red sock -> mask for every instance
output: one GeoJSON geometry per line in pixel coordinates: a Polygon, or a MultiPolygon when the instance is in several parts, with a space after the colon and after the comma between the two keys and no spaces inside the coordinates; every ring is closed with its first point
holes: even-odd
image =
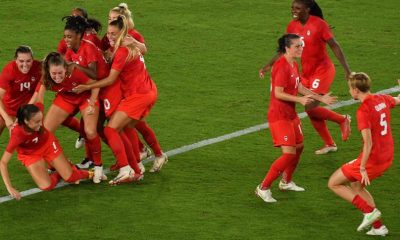
{"type": "Polygon", "coordinates": [[[364,213],[369,213],[373,211],[374,207],[370,206],[363,198],[358,195],[356,195],[352,201],[352,203],[353,205],[364,213]]]}
{"type": "Polygon", "coordinates": [[[125,133],[126,132],[121,132],[121,138],[125,147],[127,159],[128,159],[129,164],[131,167],[135,172],[135,173],[139,173],[141,172],[139,167],[138,164],[137,159],[133,151],[131,142],[130,141],[130,140],[125,133]]]}
{"type": "Polygon", "coordinates": [[[97,135],[92,139],[86,139],[86,146],[87,144],[89,151],[90,149],[90,156],[96,166],[100,166],[102,165],[101,152],[101,143],[99,135],[97,135]]]}
{"type": "MultiPolygon", "coordinates": [[[[314,118],[309,115],[311,123],[318,133],[323,140],[326,146],[327,145],[333,145],[335,144],[331,135],[327,127],[326,121],[324,120],[318,120],[314,118]]],[[[307,112],[308,114],[308,111],[307,112]]]]}
{"type": "Polygon", "coordinates": [[[383,227],[383,224],[381,220],[375,220],[377,221],[373,222],[372,226],[374,227],[372,228],[379,229],[382,225],[383,227]]]}
{"type": "Polygon", "coordinates": [[[71,165],[73,171],[71,175],[68,179],[65,180],[65,182],[72,183],[74,183],[79,180],[84,179],[88,179],[89,175],[88,171],[86,170],[77,169],[73,164],[72,167],[71,165]]]}
{"type": "Polygon", "coordinates": [[[45,188],[41,188],[41,190],[45,191],[49,191],[55,188],[55,187],[61,178],[61,176],[56,172],[49,174],[51,181],[51,182],[50,186],[49,186],[45,188]]]}
{"type": "Polygon", "coordinates": [[[79,133],[80,133],[80,124],[79,120],[75,117],[71,115],[61,124],[63,125],[79,133]]]}
{"type": "Polygon", "coordinates": [[[104,128],[104,132],[110,147],[113,152],[115,157],[116,157],[118,165],[121,168],[126,166],[129,164],[128,161],[123,141],[122,141],[121,137],[117,131],[113,128],[107,126],[104,128]]]}
{"type": "Polygon", "coordinates": [[[135,126],[135,127],[140,133],[141,134],[148,145],[153,151],[155,155],[156,156],[160,156],[162,155],[162,151],[158,141],[154,132],[147,124],[145,121],[139,121],[135,126]]]}
{"type": "Polygon", "coordinates": [[[126,135],[130,142],[132,147],[133,153],[137,162],[140,162],[140,149],[139,143],[140,141],[136,131],[134,128],[125,127],[124,130],[125,135],[126,135]]]}
{"type": "Polygon", "coordinates": [[[295,161],[296,155],[294,154],[283,154],[283,155],[274,161],[264,179],[261,185],[262,189],[266,188],[270,188],[270,187],[274,180],[278,178],[281,174],[287,167],[290,164],[294,161],[295,161]]]}
{"type": "Polygon", "coordinates": [[[304,147],[303,146],[301,147],[296,149],[296,157],[294,161],[284,170],[283,177],[286,183],[288,183],[292,181],[292,177],[295,170],[296,169],[300,159],[301,155],[303,151],[304,147]]]}
{"type": "Polygon", "coordinates": [[[313,117],[319,120],[327,120],[335,122],[339,124],[343,122],[345,119],[346,118],[342,115],[331,110],[327,108],[318,106],[319,107],[316,107],[307,111],[308,115],[313,117]]]}

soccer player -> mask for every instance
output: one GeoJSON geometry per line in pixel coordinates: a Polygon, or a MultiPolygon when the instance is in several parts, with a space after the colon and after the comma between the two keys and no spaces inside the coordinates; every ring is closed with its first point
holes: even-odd
{"type": "Polygon", "coordinates": [[[327,186],[336,194],[353,205],[364,213],[364,217],[362,222],[357,229],[359,231],[366,229],[372,224],[372,228],[366,233],[369,235],[384,235],[388,234],[388,230],[379,219],[382,213],[377,209],[372,195],[366,190],[366,186],[370,185],[371,181],[382,175],[391,165],[394,157],[394,144],[390,124],[390,109],[400,104],[400,98],[387,95],[371,94],[370,91],[371,81],[368,75],[362,72],[351,74],[348,81],[350,95],[355,99],[361,101],[361,104],[357,111],[357,118],[358,128],[361,133],[363,141],[363,148],[357,159],[350,161],[334,172],[330,178],[327,186]]]}
{"type": "Polygon", "coordinates": [[[11,134],[9,142],[0,161],[0,169],[3,180],[9,194],[17,200],[21,200],[21,194],[12,186],[8,169],[8,164],[12,157],[15,150],[17,150],[17,157],[26,168],[32,177],[34,181],[41,190],[52,190],[61,178],[68,183],[78,183],[82,179],[89,179],[93,175],[84,170],[79,170],[68,161],[64,155],[63,151],[54,135],[44,127],[42,126],[43,116],[42,112],[38,106],[31,104],[21,105],[17,113],[17,122],[11,128],[11,134]],[[57,171],[49,174],[47,170],[49,165],[57,171]]]}
{"type": "Polygon", "coordinates": [[[94,159],[95,169],[93,182],[98,183],[106,178],[102,171],[101,148],[101,144],[100,139],[97,133],[97,123],[99,111],[97,98],[99,89],[96,89],[78,94],[72,92],[72,88],[77,85],[93,81],[81,71],[72,65],[68,65],[62,56],[56,52],[51,52],[45,57],[43,64],[43,85],[38,86],[39,95],[43,95],[43,91],[46,89],[56,92],[56,96],[46,115],[44,121],[44,125],[49,131],[53,133],[67,117],[79,109],[84,120],[84,129],[87,139],[87,144],[90,151],[90,156],[94,159]]]}
{"type": "MultiPolygon", "coordinates": [[[[323,94],[328,93],[335,76],[335,67],[328,55],[326,49],[327,43],[343,67],[347,78],[351,71],[341,48],[330,30],[329,26],[323,19],[322,11],[314,0],[293,0],[291,11],[293,19],[287,26],[286,32],[300,35],[304,43],[304,49],[301,57],[302,71],[302,84],[317,94],[323,94]]],[[[312,124],[324,142],[324,146],[320,149],[316,150],[314,154],[324,154],[337,151],[337,147],[327,127],[327,120],[332,121],[340,125],[342,140],[345,141],[349,138],[350,132],[350,116],[339,114],[329,109],[317,106],[311,109],[305,108],[312,124]]],[[[280,56],[277,53],[260,71],[260,77],[263,77],[265,72],[269,70],[274,62],[280,56]]],[[[314,104],[318,105],[317,100],[314,104]]]]}
{"type": "MultiPolygon", "coordinates": [[[[110,184],[116,184],[128,181],[136,181],[142,179],[143,177],[137,163],[129,163],[127,158],[124,144],[119,132],[127,126],[134,127],[137,122],[148,115],[157,98],[157,89],[146,69],[139,49],[131,45],[125,46],[121,46],[123,40],[128,33],[128,28],[127,19],[123,16],[119,16],[118,19],[110,22],[108,28],[108,37],[111,45],[114,49],[113,58],[110,74],[107,78],[100,80],[95,83],[91,83],[78,86],[73,89],[77,92],[86,91],[95,88],[99,88],[107,86],[113,83],[119,78],[121,82],[122,100],[118,106],[117,110],[113,113],[110,120],[104,130],[106,136],[109,144],[117,160],[120,167],[118,176],[111,181],[110,184]]],[[[166,162],[162,162],[161,165],[166,162]]]]}
{"type": "Polygon", "coordinates": [[[278,41],[278,52],[282,55],[274,64],[271,75],[271,93],[268,114],[268,120],[272,137],[275,147],[280,147],[282,151],[282,155],[273,162],[262,183],[256,188],[255,193],[266,202],[277,202],[272,196],[270,188],[274,180],[278,178],[283,172],[283,177],[279,184],[280,190],[304,191],[304,188],[297,186],[292,180],[292,176],[296,168],[303,150],[303,137],[300,120],[295,110],[295,102],[299,103],[305,106],[313,103],[314,99],[329,104],[337,99],[327,94],[323,96],[314,93],[302,86],[300,79],[296,58],[301,56],[303,49],[301,37],[295,34],[284,34],[278,41]],[[305,96],[297,96],[298,92],[305,96]]]}
{"type": "Polygon", "coordinates": [[[29,102],[41,77],[41,63],[38,61],[33,59],[33,53],[31,47],[21,45],[15,50],[14,60],[7,64],[0,75],[0,135],[5,127],[9,128],[15,121],[17,111],[20,106],[29,102]]]}

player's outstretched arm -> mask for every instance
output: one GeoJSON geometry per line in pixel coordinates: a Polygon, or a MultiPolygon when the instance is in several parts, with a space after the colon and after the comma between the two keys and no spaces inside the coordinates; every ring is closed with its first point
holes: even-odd
{"type": "Polygon", "coordinates": [[[5,151],[0,161],[0,170],[3,181],[10,195],[17,200],[19,200],[21,199],[21,195],[18,190],[14,189],[11,183],[8,170],[8,164],[11,159],[13,154],[6,151],[5,151]]]}

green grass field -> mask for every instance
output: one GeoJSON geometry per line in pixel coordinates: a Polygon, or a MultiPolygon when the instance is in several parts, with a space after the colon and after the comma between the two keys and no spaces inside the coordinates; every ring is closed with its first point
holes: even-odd
{"type": "MultiPolygon", "coordinates": [[[[87,182],[25,197],[19,202],[13,200],[0,204],[0,239],[187,239],[368,239],[366,235],[355,231],[363,216],[353,206],[336,196],[326,188],[328,178],[341,164],[355,158],[361,149],[361,138],[355,124],[357,104],[337,109],[338,112],[351,114],[353,119],[351,140],[341,143],[339,127],[333,124],[329,125],[339,147],[339,152],[317,157],[313,152],[323,145],[307,118],[302,120],[305,134],[305,150],[294,180],[306,189],[305,193],[280,192],[275,184],[272,189],[277,204],[267,204],[254,196],[254,189],[263,178],[272,161],[280,155],[280,150],[273,148],[269,130],[261,131],[173,156],[159,174],[146,173],[144,182],[111,187],[104,183],[97,185],[87,182]]],[[[255,0],[247,1],[229,0],[217,1],[205,0],[173,1],[138,0],[126,2],[133,11],[136,27],[144,35],[149,52],[145,55],[146,65],[159,90],[159,98],[148,119],[165,151],[237,131],[266,122],[269,93],[269,76],[262,80],[258,79],[258,69],[274,54],[277,39],[282,35],[290,18],[291,1],[255,0]]],[[[395,30],[400,20],[397,2],[392,0],[371,1],[331,0],[319,1],[325,17],[342,47],[353,71],[366,71],[373,79],[373,92],[395,86],[399,77],[400,33],[395,30]]],[[[12,59],[16,46],[27,43],[34,49],[36,59],[41,59],[56,47],[63,34],[62,16],[69,14],[72,8],[78,6],[86,8],[91,16],[106,24],[108,10],[120,2],[114,1],[14,1],[4,0],[1,4],[0,18],[2,22],[0,33],[0,68],[12,59]]],[[[375,181],[369,189],[383,215],[384,224],[391,230],[388,239],[400,239],[399,200],[399,166],[400,150],[396,148],[394,166],[382,177],[375,181]]],[[[20,191],[36,187],[25,169],[15,158],[9,165],[13,184],[20,191]]],[[[64,128],[60,128],[57,133],[66,154],[73,162],[79,162],[83,156],[83,150],[75,150],[74,143],[77,136],[64,128]]],[[[340,101],[350,99],[342,68],[334,57],[337,68],[336,79],[331,89],[340,101]]],[[[400,110],[395,108],[392,112],[392,128],[396,144],[400,145],[400,110]]],[[[103,159],[107,168],[115,161],[111,153],[104,145],[103,159]]],[[[0,138],[1,151],[6,147],[8,135],[5,131],[0,138]]],[[[9,194],[1,182],[0,197],[9,194]]],[[[50,105],[53,94],[48,92],[46,106],[50,105]]],[[[101,35],[107,30],[105,25],[101,35]]]]}

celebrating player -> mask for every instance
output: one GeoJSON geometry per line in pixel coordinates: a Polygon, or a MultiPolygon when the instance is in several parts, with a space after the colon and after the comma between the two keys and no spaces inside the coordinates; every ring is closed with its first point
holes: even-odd
{"type": "Polygon", "coordinates": [[[43,190],[52,190],[61,178],[70,183],[77,183],[78,180],[91,178],[92,174],[84,170],[79,170],[68,161],[64,155],[62,150],[55,136],[42,125],[43,115],[38,106],[32,104],[28,104],[20,107],[17,113],[17,123],[11,127],[11,134],[9,142],[3,155],[0,162],[0,169],[3,180],[9,194],[17,200],[21,200],[21,194],[12,186],[8,169],[8,164],[12,157],[16,148],[18,154],[18,158],[26,168],[39,188],[43,190]],[[49,165],[57,171],[49,174],[47,170],[49,165]]]}
{"type": "MultiPolygon", "coordinates": [[[[322,11],[314,0],[294,0],[292,4],[292,13],[293,19],[287,27],[286,32],[300,35],[304,43],[304,49],[301,57],[302,69],[302,73],[301,80],[303,85],[318,94],[324,94],[328,93],[335,76],[335,68],[326,51],[326,45],[327,43],[343,67],[347,78],[351,71],[341,48],[330,30],[329,26],[323,19],[322,11]]],[[[337,151],[337,147],[327,127],[326,119],[338,123],[340,126],[343,142],[347,140],[350,134],[350,116],[339,114],[329,109],[318,106],[311,109],[305,108],[313,126],[317,131],[323,140],[325,145],[314,153],[318,154],[325,154],[329,152],[337,151]]],[[[269,70],[274,62],[281,54],[276,54],[260,71],[260,77],[264,76],[265,72],[269,70]]],[[[314,102],[317,105],[318,101],[314,102]]]]}
{"type": "Polygon", "coordinates": [[[20,106],[29,102],[41,77],[41,63],[38,61],[33,59],[33,54],[32,49],[28,46],[20,46],[15,50],[14,60],[7,64],[0,75],[0,135],[5,127],[11,127],[15,120],[17,111],[20,106]]]}
{"type": "Polygon", "coordinates": [[[102,180],[106,180],[102,170],[101,151],[101,146],[100,139],[96,131],[98,116],[98,103],[97,99],[98,93],[98,89],[94,89],[91,93],[89,91],[78,94],[72,92],[72,88],[80,84],[93,81],[81,71],[74,67],[74,65],[67,65],[67,63],[59,53],[53,52],[47,55],[43,63],[43,85],[38,86],[40,96],[45,89],[56,91],[56,96],[46,115],[44,121],[44,125],[50,132],[54,133],[55,131],[66,118],[77,109],[79,109],[84,120],[84,130],[88,140],[87,142],[90,152],[95,164],[99,168],[95,168],[95,174],[93,178],[93,182],[98,183],[102,180]]]}
{"type": "Polygon", "coordinates": [[[303,137],[300,120],[295,110],[295,102],[299,103],[305,106],[311,104],[315,100],[313,99],[329,104],[336,100],[328,94],[321,96],[314,93],[302,86],[300,79],[297,63],[295,59],[301,56],[303,49],[303,45],[300,36],[293,34],[286,34],[278,40],[278,52],[282,55],[274,64],[271,75],[271,92],[268,116],[268,120],[272,137],[275,147],[280,147],[282,151],[282,156],[275,160],[272,164],[262,183],[256,188],[255,193],[266,202],[277,202],[272,196],[270,188],[272,183],[276,179],[283,173],[283,177],[279,184],[280,190],[304,191],[304,188],[297,186],[292,180],[292,176],[296,168],[303,150],[303,137]],[[301,97],[297,96],[298,92],[305,95],[301,97]]]}
{"type": "Polygon", "coordinates": [[[329,180],[328,186],[334,193],[352,204],[364,213],[364,219],[357,229],[359,231],[366,229],[372,224],[372,228],[366,233],[369,235],[384,235],[388,234],[388,230],[379,219],[382,213],[377,209],[372,195],[366,190],[366,186],[370,185],[371,181],[382,175],[391,165],[394,157],[394,144],[390,124],[390,109],[400,104],[400,98],[387,95],[370,94],[370,90],[371,80],[367,74],[361,72],[350,75],[348,84],[350,93],[353,98],[362,102],[357,111],[357,118],[358,128],[361,133],[363,141],[363,148],[357,159],[351,161],[345,164],[333,173],[329,180]]]}

